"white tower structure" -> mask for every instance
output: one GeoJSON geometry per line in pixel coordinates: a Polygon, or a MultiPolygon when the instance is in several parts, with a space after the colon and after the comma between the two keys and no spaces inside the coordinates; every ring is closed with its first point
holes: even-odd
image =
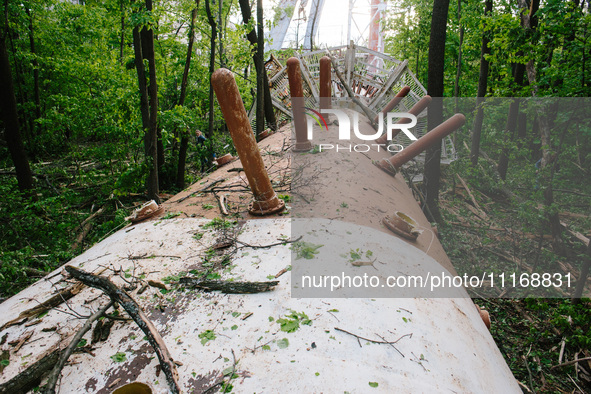
{"type": "Polygon", "coordinates": [[[311,8],[309,13],[307,25],[306,32],[303,45],[304,50],[311,50],[313,49],[311,45],[313,40],[312,39],[316,34],[324,6],[325,0],[312,0],[311,8]]]}
{"type": "Polygon", "coordinates": [[[294,13],[296,6],[297,0],[280,0],[278,7],[278,11],[280,14],[276,24],[267,32],[266,41],[272,40],[271,45],[265,44],[265,52],[272,50],[280,50],[281,48],[294,13]]]}

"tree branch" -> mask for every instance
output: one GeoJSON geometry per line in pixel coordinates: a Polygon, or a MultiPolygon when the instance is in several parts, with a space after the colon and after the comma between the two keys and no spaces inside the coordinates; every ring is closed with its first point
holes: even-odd
{"type": "Polygon", "coordinates": [[[90,330],[93,322],[99,318],[115,303],[111,300],[109,303],[99,310],[88,319],[80,330],[75,334],[67,348],[62,352],[49,377],[43,394],[55,394],[55,387],[58,380],[59,376],[69,357],[71,355],[86,332],[90,330]]]}
{"type": "Polygon", "coordinates": [[[165,343],[153,324],[147,317],[141,308],[134,299],[129,296],[125,291],[119,288],[107,278],[91,274],[71,266],[65,266],[66,271],[76,279],[89,286],[101,290],[109,296],[113,302],[119,303],[146,335],[149,343],[154,349],[159,360],[162,369],[168,381],[171,392],[176,394],[181,392],[178,382],[178,374],[173,360],[167,348],[165,343]]]}

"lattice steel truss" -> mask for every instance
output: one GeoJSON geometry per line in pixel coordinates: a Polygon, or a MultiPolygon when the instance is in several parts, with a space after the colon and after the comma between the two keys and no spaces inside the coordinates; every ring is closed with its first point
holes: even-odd
{"type": "MultiPolygon", "coordinates": [[[[357,98],[365,104],[375,113],[379,113],[394,96],[405,86],[410,86],[410,92],[401,102],[398,108],[399,112],[406,112],[427,93],[425,89],[409,68],[407,60],[401,61],[382,53],[376,52],[368,48],[351,43],[347,46],[332,47],[327,49],[302,53],[297,55],[301,62],[302,78],[306,107],[317,108],[319,100],[319,60],[328,53],[334,58],[345,81],[351,88],[357,98]],[[375,62],[376,57],[382,61],[375,62]],[[381,67],[374,66],[377,62],[381,67]]],[[[286,66],[273,57],[266,64],[270,86],[272,101],[277,110],[278,122],[291,120],[291,103],[286,66]]],[[[333,70],[332,77],[333,106],[357,109],[352,103],[345,89],[333,70]]],[[[447,136],[442,142],[442,162],[447,164],[458,158],[451,138],[447,136]]],[[[417,116],[418,122],[413,131],[418,138],[426,132],[427,122],[427,109],[417,116]]],[[[401,138],[392,142],[406,146],[410,141],[401,138]]],[[[251,122],[254,122],[254,110],[250,110],[251,122]]]]}

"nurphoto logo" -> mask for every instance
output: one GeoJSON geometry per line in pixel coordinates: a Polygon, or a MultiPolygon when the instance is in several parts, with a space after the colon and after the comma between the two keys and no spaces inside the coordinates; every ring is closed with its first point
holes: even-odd
{"type": "MultiPolygon", "coordinates": [[[[351,129],[357,138],[363,141],[374,141],[384,134],[384,127],[389,142],[395,134],[392,131],[397,130],[404,133],[412,142],[418,140],[410,130],[417,124],[417,120],[416,116],[410,113],[388,112],[384,123],[384,114],[379,112],[378,119],[378,127],[374,134],[363,134],[359,128],[359,113],[353,112],[352,123],[345,111],[337,109],[321,109],[318,111],[305,107],[307,118],[307,138],[312,141],[313,137],[314,122],[322,129],[328,130],[327,122],[325,118],[322,114],[331,114],[335,115],[338,121],[339,131],[338,139],[341,141],[351,141],[351,129]],[[397,123],[399,119],[407,119],[411,122],[403,123],[397,123]]],[[[379,152],[381,144],[360,144],[344,146],[329,144],[319,144],[320,151],[332,149],[360,152],[366,152],[370,150],[372,146],[376,146],[379,152]]],[[[400,152],[405,148],[399,144],[393,144],[386,147],[389,152],[400,152]]]]}

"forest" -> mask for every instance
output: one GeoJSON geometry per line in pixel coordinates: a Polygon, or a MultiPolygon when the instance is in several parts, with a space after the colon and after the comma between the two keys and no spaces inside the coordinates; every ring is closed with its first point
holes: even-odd
{"type": "MultiPolygon", "coordinates": [[[[166,199],[198,180],[211,169],[212,154],[236,153],[209,83],[212,72],[222,66],[233,71],[247,109],[256,109],[256,134],[277,126],[262,93],[265,81],[263,62],[272,55],[281,61],[304,48],[302,42],[292,43],[292,47],[263,55],[263,35],[283,14],[296,11],[266,4],[263,16],[262,0],[189,0],[167,1],[89,0],[85,1],[27,0],[17,2],[3,1],[0,39],[0,298],[8,298],[127,224],[125,218],[146,199],[166,199]],[[196,130],[202,130],[207,138],[203,146],[197,143],[196,130]]],[[[382,21],[386,54],[405,60],[431,96],[444,98],[446,110],[466,113],[467,126],[453,137],[459,159],[438,170],[421,192],[429,197],[430,216],[437,226],[442,244],[459,272],[481,272],[491,266],[500,271],[571,273],[573,284],[570,294],[557,293],[551,298],[522,298],[517,294],[475,295],[475,302],[489,310],[493,318],[491,332],[512,371],[526,392],[589,392],[591,385],[591,307],[585,287],[591,261],[591,133],[589,97],[591,89],[590,3],[583,0],[390,0],[382,21]],[[563,365],[565,360],[580,359],[579,363],[563,365]]]]}

